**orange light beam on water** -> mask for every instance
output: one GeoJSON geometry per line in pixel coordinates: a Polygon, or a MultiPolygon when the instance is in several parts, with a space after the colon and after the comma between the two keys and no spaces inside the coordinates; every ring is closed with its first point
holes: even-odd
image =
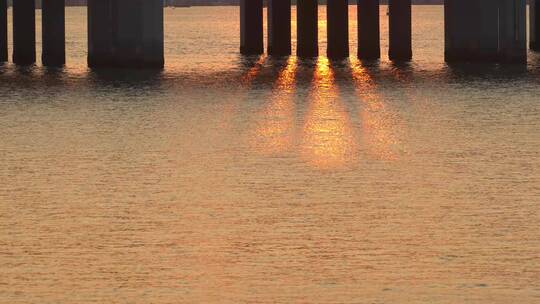
{"type": "Polygon", "coordinates": [[[308,98],[309,102],[309,108],[306,114],[303,130],[303,140],[301,152],[303,157],[313,166],[321,170],[335,170],[344,168],[352,165],[355,159],[356,142],[353,133],[353,129],[349,118],[341,102],[339,95],[339,90],[335,81],[334,72],[331,67],[328,59],[324,57],[320,57],[317,64],[312,86],[312,91],[308,98]]]}
{"type": "Polygon", "coordinates": [[[255,149],[262,154],[273,155],[281,153],[291,149],[293,143],[295,124],[294,116],[295,109],[294,100],[294,96],[297,66],[297,61],[296,57],[290,57],[285,68],[281,70],[277,78],[272,91],[272,95],[266,107],[257,116],[260,120],[251,139],[255,149]]]}

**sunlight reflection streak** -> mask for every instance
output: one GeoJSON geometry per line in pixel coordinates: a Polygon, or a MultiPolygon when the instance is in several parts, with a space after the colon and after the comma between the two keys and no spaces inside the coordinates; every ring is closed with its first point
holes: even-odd
{"type": "Polygon", "coordinates": [[[296,57],[290,57],[286,66],[280,72],[272,90],[272,95],[267,106],[261,111],[258,125],[252,138],[252,145],[256,150],[262,154],[273,155],[285,152],[291,148],[293,143],[295,124],[294,114],[295,110],[294,97],[297,65],[297,61],[296,57]]]}
{"type": "Polygon", "coordinates": [[[355,158],[356,143],[352,130],[352,125],[341,102],[339,95],[339,89],[336,83],[334,72],[327,58],[321,57],[318,61],[313,80],[312,91],[308,99],[310,103],[308,111],[306,114],[303,131],[303,139],[302,156],[312,165],[317,168],[324,170],[330,170],[341,169],[351,165],[355,158]]]}

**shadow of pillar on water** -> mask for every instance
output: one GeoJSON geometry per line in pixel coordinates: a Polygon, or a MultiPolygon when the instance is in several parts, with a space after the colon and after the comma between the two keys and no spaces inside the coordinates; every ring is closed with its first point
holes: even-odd
{"type": "MultiPolygon", "coordinates": [[[[394,63],[388,71],[382,71],[378,63],[355,60],[350,65],[350,78],[353,83],[354,104],[356,109],[355,114],[359,135],[360,152],[364,160],[371,161],[396,161],[401,157],[404,150],[402,139],[405,128],[405,121],[391,98],[385,96],[385,86],[400,86],[400,83],[407,83],[413,77],[410,63],[403,62],[398,64],[394,63]]],[[[401,103],[409,102],[406,92],[402,97],[401,103]]]]}
{"type": "Polygon", "coordinates": [[[530,73],[529,66],[522,64],[509,64],[487,63],[447,63],[443,71],[449,81],[456,81],[465,83],[465,82],[473,80],[510,80],[514,81],[528,77],[530,73]]]}
{"type": "Polygon", "coordinates": [[[159,87],[163,81],[164,72],[160,69],[128,69],[120,68],[116,69],[112,68],[94,68],[89,70],[88,77],[90,82],[97,86],[131,87],[159,87]]]}
{"type": "Polygon", "coordinates": [[[267,60],[267,57],[264,55],[240,55],[238,59],[238,67],[236,72],[235,70],[235,77],[241,86],[252,86],[256,80],[267,60]]]}
{"type": "Polygon", "coordinates": [[[56,86],[69,85],[71,84],[69,80],[70,76],[69,74],[63,66],[55,67],[44,67],[39,68],[42,72],[42,78],[45,85],[52,86],[56,86]]]}

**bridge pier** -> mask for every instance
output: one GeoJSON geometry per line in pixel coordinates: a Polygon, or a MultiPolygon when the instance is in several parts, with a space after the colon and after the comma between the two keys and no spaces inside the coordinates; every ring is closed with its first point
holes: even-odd
{"type": "Polygon", "coordinates": [[[526,63],[527,59],[527,44],[526,29],[527,25],[526,0],[500,0],[499,15],[499,61],[511,63],[526,63]]]}
{"type": "Polygon", "coordinates": [[[0,0],[0,63],[3,62],[7,62],[8,60],[8,30],[7,7],[7,0],[0,0]]]}
{"type": "Polygon", "coordinates": [[[267,20],[268,24],[268,54],[274,56],[286,56],[291,55],[291,0],[268,0],[268,8],[267,12],[268,16],[267,20]]]}
{"type": "Polygon", "coordinates": [[[540,4],[539,0],[530,0],[529,4],[530,20],[530,42],[529,46],[531,50],[536,51],[540,51],[540,4]]]}
{"type": "Polygon", "coordinates": [[[329,59],[343,59],[349,57],[349,31],[348,27],[349,23],[348,18],[348,0],[332,0],[327,2],[327,34],[328,44],[327,55],[329,59]]]}
{"type": "Polygon", "coordinates": [[[36,59],[35,34],[35,0],[17,0],[13,2],[13,62],[20,65],[30,65],[35,63],[36,59]]]}
{"type": "Polygon", "coordinates": [[[526,61],[526,5],[525,0],[455,0],[445,2],[445,60],[449,62],[464,61],[513,62],[517,63],[526,61]]]}
{"type": "Polygon", "coordinates": [[[499,44],[498,37],[499,18],[498,14],[498,5],[493,5],[493,0],[456,0],[452,1],[445,1],[445,59],[450,62],[471,60],[476,61],[497,61],[499,44]]]}
{"type": "Polygon", "coordinates": [[[380,19],[379,0],[358,0],[357,6],[358,14],[357,12],[358,20],[358,59],[372,60],[380,58],[380,19]]]}
{"type": "Polygon", "coordinates": [[[317,57],[319,53],[318,48],[318,0],[297,0],[297,55],[304,58],[317,57]]]}
{"type": "Polygon", "coordinates": [[[43,42],[42,59],[43,66],[61,66],[65,64],[65,4],[64,0],[42,0],[42,38],[43,42]]]}
{"type": "Polygon", "coordinates": [[[264,53],[263,30],[263,0],[240,0],[240,52],[244,55],[258,55],[264,53]]]}
{"type": "Polygon", "coordinates": [[[112,16],[110,8],[111,4],[111,0],[89,0],[87,4],[88,16],[88,66],[103,66],[114,60],[112,57],[113,28],[112,16]]]}
{"type": "MultiPolygon", "coordinates": [[[[389,0],[389,59],[396,61],[408,61],[412,59],[412,15],[411,0],[389,0]]],[[[452,1],[444,1],[448,3],[452,1]]]]}
{"type": "Polygon", "coordinates": [[[88,64],[92,67],[108,67],[159,68],[164,66],[163,7],[162,0],[88,0],[88,7],[88,64]]]}

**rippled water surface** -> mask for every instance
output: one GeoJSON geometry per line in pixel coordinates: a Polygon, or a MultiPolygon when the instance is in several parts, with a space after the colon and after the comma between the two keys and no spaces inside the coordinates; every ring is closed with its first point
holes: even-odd
{"type": "MultiPolygon", "coordinates": [[[[233,7],[166,9],[166,67],[163,71],[87,70],[85,9],[68,8],[68,64],[65,69],[19,68],[9,64],[0,67],[0,303],[487,303],[540,303],[540,57],[531,53],[528,66],[466,65],[449,67],[443,63],[442,7],[414,7],[414,61],[407,65],[394,65],[387,60],[387,19],[382,8],[383,59],[377,63],[361,63],[354,57],[344,62],[304,61],[294,58],[243,58],[238,55],[238,9],[233,7]]],[[[351,54],[356,52],[355,10],[351,7],[351,54]]],[[[321,7],[321,53],[325,52],[325,20],[321,7]]]]}

